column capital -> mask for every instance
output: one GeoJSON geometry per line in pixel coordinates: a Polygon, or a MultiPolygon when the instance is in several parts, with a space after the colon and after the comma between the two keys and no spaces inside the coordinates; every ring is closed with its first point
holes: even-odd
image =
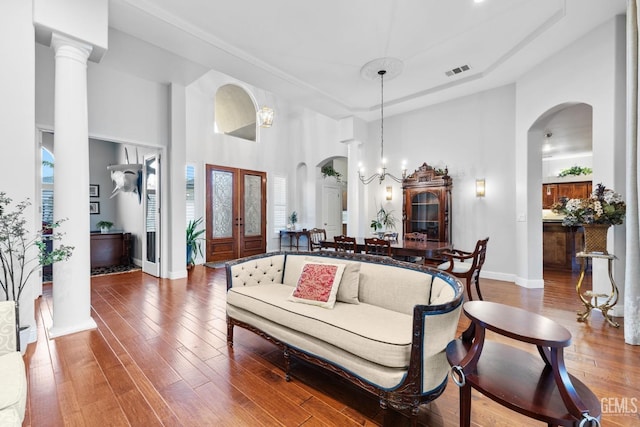
{"type": "Polygon", "coordinates": [[[93,48],[90,44],[84,43],[64,35],[55,32],[52,34],[51,45],[54,49],[57,58],[64,57],[74,60],[86,65],[88,58],[91,53],[93,48]]]}

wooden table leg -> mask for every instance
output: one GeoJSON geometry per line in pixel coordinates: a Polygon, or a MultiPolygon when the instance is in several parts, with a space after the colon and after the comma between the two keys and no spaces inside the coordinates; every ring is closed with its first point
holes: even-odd
{"type": "Polygon", "coordinates": [[[460,418],[459,425],[462,427],[470,427],[471,403],[471,385],[466,384],[460,388],[460,418]]]}

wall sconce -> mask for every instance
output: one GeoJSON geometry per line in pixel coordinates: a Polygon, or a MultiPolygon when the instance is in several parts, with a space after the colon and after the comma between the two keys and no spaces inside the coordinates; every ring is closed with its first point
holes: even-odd
{"type": "Polygon", "coordinates": [[[476,197],[485,197],[485,180],[486,179],[482,178],[480,179],[476,179],[475,185],[476,187],[476,197]]]}
{"type": "Polygon", "coordinates": [[[387,201],[391,201],[392,199],[392,187],[387,185],[385,193],[386,199],[387,201]]]}
{"type": "Polygon", "coordinates": [[[274,112],[272,108],[264,106],[257,112],[257,122],[260,127],[267,128],[272,126],[274,116],[274,112]]]}

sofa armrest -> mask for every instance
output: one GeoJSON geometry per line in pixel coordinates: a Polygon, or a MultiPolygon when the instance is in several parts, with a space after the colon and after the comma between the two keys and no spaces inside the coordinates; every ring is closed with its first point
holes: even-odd
{"type": "Polygon", "coordinates": [[[0,356],[8,353],[18,351],[18,334],[19,332],[17,322],[17,304],[12,300],[0,302],[0,356]]]}
{"type": "Polygon", "coordinates": [[[409,369],[407,375],[414,378],[414,383],[418,385],[418,394],[430,394],[440,389],[446,381],[450,368],[446,358],[446,345],[455,338],[464,298],[463,287],[459,280],[452,277],[447,278],[441,276],[453,289],[453,296],[447,301],[439,304],[421,305],[414,306],[413,317],[412,344],[409,369]]]}

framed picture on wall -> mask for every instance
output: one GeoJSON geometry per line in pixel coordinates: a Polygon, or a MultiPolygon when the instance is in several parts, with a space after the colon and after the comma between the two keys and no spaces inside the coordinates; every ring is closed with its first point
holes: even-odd
{"type": "Polygon", "coordinates": [[[99,214],[100,212],[100,203],[98,202],[89,202],[89,210],[90,214],[99,214]]]}
{"type": "Polygon", "coordinates": [[[99,197],[99,185],[91,184],[89,186],[89,196],[92,197],[99,197]]]}

